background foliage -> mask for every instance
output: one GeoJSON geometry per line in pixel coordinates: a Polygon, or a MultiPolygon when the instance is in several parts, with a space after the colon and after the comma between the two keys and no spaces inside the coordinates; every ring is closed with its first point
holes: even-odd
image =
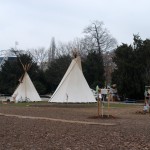
{"type": "Polygon", "coordinates": [[[146,39],[145,41],[141,40],[141,39],[138,35],[134,35],[134,39],[133,45],[129,45],[125,44],[120,45],[115,51],[115,55],[114,59],[113,59],[116,65],[116,69],[114,70],[113,75],[112,82],[117,84],[118,90],[118,91],[120,94],[126,96],[124,97],[139,99],[144,98],[144,89],[145,85],[150,85],[150,40],[146,39]]]}
{"type": "Polygon", "coordinates": [[[13,61],[7,60],[0,71],[0,93],[8,94],[12,94],[16,88],[19,83],[18,81],[21,76],[24,72],[23,68],[20,62],[20,59],[23,64],[33,64],[28,72],[28,73],[35,86],[37,90],[40,94],[48,94],[54,92],[65,73],[70,64],[73,57],[71,52],[75,50],[81,56],[83,73],[90,87],[94,89],[98,85],[101,87],[105,87],[105,84],[117,84],[118,94],[124,97],[132,98],[137,99],[144,99],[144,89],[145,85],[150,85],[150,39],[142,40],[139,35],[133,35],[133,44],[128,45],[128,44],[123,43],[117,47],[117,43],[116,39],[112,37],[110,33],[104,26],[103,22],[98,21],[94,21],[83,30],[84,37],[80,39],[79,38],[67,43],[55,43],[55,39],[54,36],[51,40],[50,48],[46,51],[44,48],[34,49],[30,50],[30,54],[26,53],[22,54],[13,61]]]}

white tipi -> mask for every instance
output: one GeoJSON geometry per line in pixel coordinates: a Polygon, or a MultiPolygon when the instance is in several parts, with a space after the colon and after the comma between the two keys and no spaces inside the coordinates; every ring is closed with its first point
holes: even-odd
{"type": "Polygon", "coordinates": [[[49,102],[67,103],[83,103],[92,102],[96,102],[96,101],[92,92],[83,74],[81,64],[81,59],[78,55],[78,57],[73,59],[69,67],[61,81],[56,90],[50,99],[49,102]]]}
{"type": "Polygon", "coordinates": [[[13,94],[12,97],[15,102],[21,102],[26,101],[28,102],[41,101],[41,99],[30,78],[27,72],[27,70],[28,70],[30,66],[28,65],[24,65],[26,66],[23,66],[25,72],[23,76],[21,77],[19,86],[17,88],[13,94]]]}

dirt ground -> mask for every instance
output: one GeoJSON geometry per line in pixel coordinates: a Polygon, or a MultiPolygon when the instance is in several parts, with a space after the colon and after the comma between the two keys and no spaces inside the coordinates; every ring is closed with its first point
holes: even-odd
{"type": "Polygon", "coordinates": [[[3,105],[0,105],[0,150],[150,150],[150,114],[136,114],[136,111],[143,109],[143,106],[131,106],[119,108],[110,108],[110,110],[104,109],[104,114],[106,115],[110,114],[116,118],[108,119],[91,119],[91,117],[97,115],[97,106],[69,105],[64,105],[63,107],[59,107],[63,105],[47,105],[39,106],[41,105],[30,106],[28,105],[20,107],[7,104],[3,105]],[[20,115],[18,116],[7,116],[8,114],[11,115],[20,115]],[[20,116],[25,116],[27,117],[22,118],[20,116]],[[89,125],[88,122],[94,123],[89,125]]]}

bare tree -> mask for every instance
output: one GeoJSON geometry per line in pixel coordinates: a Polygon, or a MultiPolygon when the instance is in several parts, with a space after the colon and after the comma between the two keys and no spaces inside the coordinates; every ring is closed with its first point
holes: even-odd
{"type": "Polygon", "coordinates": [[[113,61],[114,55],[115,57],[114,51],[109,52],[109,51],[103,54],[104,69],[105,73],[104,76],[105,74],[106,85],[109,85],[111,83],[112,75],[111,77],[113,70],[114,72],[114,70],[116,66],[114,62],[113,61]]]}
{"type": "Polygon", "coordinates": [[[37,63],[40,67],[41,69],[45,69],[46,64],[47,66],[48,56],[48,52],[49,51],[45,50],[46,49],[42,47],[38,49],[34,49],[30,50],[32,54],[34,57],[35,62],[37,62],[37,63]]]}
{"type": "Polygon", "coordinates": [[[84,39],[78,38],[77,38],[72,41],[67,42],[69,43],[58,43],[56,51],[56,57],[62,55],[62,54],[64,55],[68,55],[72,56],[72,53],[75,49],[79,55],[83,58],[85,58],[86,54],[87,56],[87,50],[86,52],[85,46],[83,40],[84,39]]]}
{"type": "Polygon", "coordinates": [[[85,44],[87,50],[93,50],[99,52],[97,53],[108,51],[114,49],[114,47],[116,47],[117,42],[115,38],[113,38],[107,29],[103,28],[103,22],[97,21],[93,21],[89,26],[84,29],[85,37],[84,41],[83,41],[85,44]]]}
{"type": "Polygon", "coordinates": [[[76,50],[78,54],[81,54],[79,55],[83,58],[85,58],[86,54],[87,56],[87,51],[86,51],[84,43],[82,38],[78,38],[74,39],[74,41],[68,43],[68,44],[71,48],[71,52],[72,51],[76,50]]]}
{"type": "Polygon", "coordinates": [[[57,46],[56,53],[56,57],[58,57],[62,55],[70,55],[71,50],[68,44],[69,43],[65,43],[59,42],[57,46]]]}

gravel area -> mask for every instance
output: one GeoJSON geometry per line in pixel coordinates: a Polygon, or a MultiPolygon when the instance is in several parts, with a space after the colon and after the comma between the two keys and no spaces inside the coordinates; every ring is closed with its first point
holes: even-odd
{"type": "MultiPolygon", "coordinates": [[[[49,118],[65,120],[90,122],[103,123],[111,123],[116,124],[110,126],[106,125],[96,124],[90,124],[74,123],[59,121],[43,119],[19,118],[17,117],[0,115],[0,150],[150,150],[150,114],[136,114],[135,111],[142,110],[142,106],[137,106],[121,108],[110,108],[109,113],[116,118],[108,119],[90,119],[91,116],[97,116],[97,107],[94,106],[90,107],[73,107],[73,105],[69,105],[61,107],[55,105],[49,106],[42,106],[44,107],[36,106],[35,107],[25,106],[20,107],[11,105],[0,105],[0,113],[6,114],[28,116],[49,118]]],[[[104,109],[104,114],[108,114],[108,110],[104,109]]]]}

